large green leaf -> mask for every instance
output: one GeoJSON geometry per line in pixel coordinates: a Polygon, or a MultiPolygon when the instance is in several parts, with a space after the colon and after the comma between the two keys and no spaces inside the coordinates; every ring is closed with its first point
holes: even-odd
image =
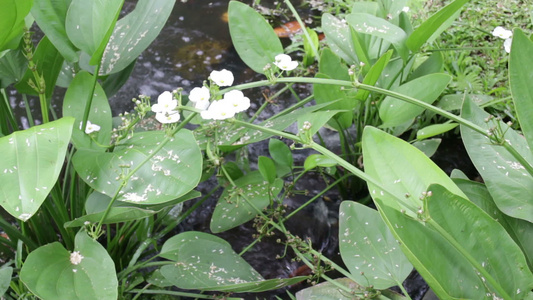
{"type": "Polygon", "coordinates": [[[529,267],[533,272],[533,223],[524,220],[513,218],[501,212],[496,205],[485,185],[481,183],[472,181],[465,179],[460,179],[456,178],[454,181],[465,193],[468,197],[474,203],[502,225],[520,248],[526,257],[529,267]]]}
{"type": "MultiPolygon", "coordinates": [[[[451,76],[441,73],[436,73],[420,77],[404,84],[394,89],[395,92],[418,99],[427,103],[433,103],[444,90],[451,80],[451,76]]],[[[424,108],[400,100],[389,96],[387,96],[381,103],[379,110],[380,117],[384,123],[380,126],[384,128],[389,128],[401,125],[407,122],[411,122],[417,116],[423,112],[424,108]]]]}
{"type": "Polygon", "coordinates": [[[76,53],[77,49],[68,38],[65,26],[65,21],[68,9],[72,0],[34,0],[34,5],[31,11],[32,14],[40,28],[46,35],[65,59],[70,62],[74,62],[78,61],[78,54],[76,53]]]}
{"type": "Polygon", "coordinates": [[[328,45],[333,52],[343,59],[346,63],[351,64],[358,64],[360,60],[357,56],[353,45],[349,26],[329,13],[322,14],[322,28],[326,36],[328,43],[328,45]]]}
{"type": "Polygon", "coordinates": [[[346,17],[346,21],[358,32],[380,38],[391,43],[405,62],[407,59],[408,54],[409,56],[409,51],[405,45],[405,41],[407,37],[406,33],[399,27],[381,18],[365,13],[352,13],[346,17]]]}
{"type": "Polygon", "coordinates": [[[82,50],[90,56],[99,55],[99,49],[102,43],[107,43],[108,34],[115,22],[117,16],[123,4],[123,0],[100,0],[96,1],[78,0],[72,0],[66,15],[65,26],[68,37],[73,44],[78,48],[82,50]]]}
{"type": "Polygon", "coordinates": [[[465,3],[466,3],[470,0],[456,0],[440,10],[425,21],[410,35],[406,42],[407,45],[411,51],[418,51],[421,46],[432,39],[437,36],[450,26],[458,15],[459,11],[465,3]]]}
{"type": "Polygon", "coordinates": [[[509,75],[510,85],[517,116],[520,123],[520,127],[525,137],[530,148],[533,148],[533,64],[531,57],[533,53],[533,43],[520,29],[514,31],[510,56],[509,60],[509,75]]]}
{"type": "Polygon", "coordinates": [[[272,64],[276,55],[283,53],[283,47],[279,39],[270,24],[266,21],[262,15],[246,4],[236,1],[231,1],[228,8],[229,28],[233,44],[241,59],[253,70],[258,73],[264,73],[263,68],[268,64],[272,64]]]}
{"type": "Polygon", "coordinates": [[[0,268],[0,297],[4,295],[4,294],[8,289],[10,285],[11,280],[13,271],[13,268],[9,267],[2,267],[4,268],[0,268]]]}
{"type": "MultiPolygon", "coordinates": [[[[323,103],[335,102],[324,108],[324,110],[330,109],[347,110],[347,112],[340,113],[335,116],[333,120],[329,122],[329,125],[338,130],[346,129],[352,124],[353,116],[353,110],[358,103],[349,97],[347,93],[343,88],[325,84],[313,84],[313,91],[316,103],[320,104],[323,103]]],[[[319,73],[315,74],[317,78],[326,78],[344,80],[350,80],[348,69],[338,56],[333,53],[329,48],[325,48],[322,52],[319,65],[319,73]]]]}
{"type": "MultiPolygon", "coordinates": [[[[33,59],[36,65],[36,70],[38,74],[43,76],[45,81],[45,94],[48,99],[50,98],[54,90],[58,76],[63,64],[64,59],[47,37],[45,36],[40,41],[35,51],[33,59]]],[[[36,80],[31,70],[27,69],[25,74],[18,84],[15,85],[16,89],[21,93],[34,95],[38,96],[38,91],[34,90],[27,82],[31,79],[35,84],[36,80]]]]}
{"type": "Polygon", "coordinates": [[[17,46],[19,41],[13,42],[13,41],[17,36],[21,35],[25,24],[24,20],[30,11],[33,4],[32,0],[23,1],[17,0],[0,0],[0,7],[3,7],[0,11],[0,52],[8,48],[17,46]]]}
{"type": "Polygon", "coordinates": [[[244,223],[254,218],[258,213],[255,208],[261,210],[269,205],[280,192],[284,181],[278,178],[271,184],[266,181],[260,173],[256,171],[248,174],[234,181],[235,187],[230,186],[226,188],[219,198],[211,219],[210,228],[213,233],[218,233],[228,230],[244,223]],[[252,205],[247,202],[250,201],[252,205]]]}
{"type": "Polygon", "coordinates": [[[74,252],[70,253],[60,243],[56,242],[41,247],[30,253],[25,262],[20,273],[20,278],[32,293],[45,300],[73,300],[77,299],[112,300],[118,298],[118,283],[115,270],[115,266],[106,249],[96,241],[91,238],[85,232],[81,231],[76,235],[74,252]],[[83,257],[79,263],[73,263],[71,257],[76,252],[83,257]]]}
{"type": "Polygon", "coordinates": [[[19,82],[23,77],[27,68],[28,61],[24,56],[22,49],[18,48],[7,52],[7,53],[0,58],[0,88],[5,88],[11,84],[15,82],[19,82]]]}
{"type": "MultiPolygon", "coordinates": [[[[461,134],[463,142],[470,157],[484,181],[498,208],[506,214],[513,217],[533,222],[533,200],[530,195],[533,190],[533,176],[527,172],[524,166],[508,151],[502,146],[493,144],[487,137],[463,125],[461,125],[461,134]]],[[[505,131],[505,138],[514,150],[531,165],[533,161],[533,155],[529,148],[526,140],[506,124],[500,121],[493,120],[485,122],[489,115],[470,101],[466,100],[463,106],[462,116],[488,131],[492,127],[498,126],[505,131]]]]}
{"type": "Polygon", "coordinates": [[[22,131],[18,131],[8,136],[0,138],[0,153],[4,154],[0,164],[0,171],[2,175],[2,184],[0,184],[0,204],[8,213],[21,220],[25,221],[35,214],[50,192],[56,182],[63,165],[68,144],[70,140],[74,120],[67,117],[22,131]]]}
{"type": "Polygon", "coordinates": [[[125,69],[148,47],[159,34],[171,13],[176,0],[140,0],[133,11],[123,18],[118,21],[103,54],[102,61],[101,74],[106,74],[115,73],[125,69]]]}
{"type": "Polygon", "coordinates": [[[285,279],[274,279],[266,280],[232,249],[230,244],[221,238],[206,233],[190,231],[175,236],[166,241],[161,250],[160,256],[176,262],[175,264],[163,266],[160,270],[162,275],[175,286],[185,289],[210,290],[234,292],[258,292],[275,289],[294,284],[303,280],[308,277],[297,277],[285,279]]]}
{"type": "Polygon", "coordinates": [[[363,151],[365,172],[380,183],[381,187],[369,184],[370,193],[373,198],[378,197],[389,206],[394,207],[399,211],[403,208],[409,216],[415,216],[422,203],[419,198],[432,183],[439,183],[458,195],[464,196],[464,194],[443,171],[422,152],[406,142],[382,131],[372,127],[365,127],[363,134],[363,151]]]}
{"type": "Polygon", "coordinates": [[[99,145],[109,145],[111,137],[112,121],[111,109],[105,93],[99,83],[97,82],[93,93],[93,77],[94,76],[85,71],[81,71],[75,77],[70,84],[64,97],[63,110],[63,116],[70,116],[75,118],[75,124],[72,136],[72,142],[77,149],[88,148],[102,152],[107,149],[99,145]],[[88,121],[101,127],[99,132],[95,134],[95,143],[91,137],[81,130],[82,121],[84,116],[85,108],[87,103],[92,91],[92,99],[91,106],[88,117],[88,121]]]}
{"type": "Polygon", "coordinates": [[[343,261],[355,280],[360,284],[364,286],[372,286],[377,289],[384,289],[401,284],[410,273],[413,267],[402,252],[395,238],[389,230],[377,211],[356,202],[348,201],[344,201],[341,205],[339,213],[339,247],[343,261]]]}
{"type": "Polygon", "coordinates": [[[533,285],[533,276],[529,270],[525,259],[519,248],[500,225],[472,202],[448,191],[443,186],[433,185],[428,188],[433,195],[424,199],[422,220],[413,218],[386,205],[378,198],[374,198],[385,221],[400,243],[402,250],[440,299],[486,299],[486,297],[499,297],[505,299],[524,299],[533,285]]]}
{"type": "Polygon", "coordinates": [[[118,190],[121,185],[120,174],[125,175],[135,169],[137,170],[129,179],[127,184],[120,191],[118,200],[145,205],[162,203],[180,197],[195,188],[199,182],[202,170],[202,156],[199,148],[190,130],[182,129],[161,149],[153,154],[165,137],[165,133],[152,131],[135,133],[133,137],[116,146],[112,153],[104,153],[88,149],[82,149],[76,152],[73,158],[73,163],[76,170],[87,184],[99,192],[112,197],[118,190]],[[142,165],[140,164],[150,157],[148,161],[142,165]]]}
{"type": "MultiPolygon", "coordinates": [[[[347,278],[339,278],[334,280],[334,283],[327,281],[305,289],[301,290],[296,293],[296,300],[350,300],[354,299],[354,295],[342,291],[336,284],[340,284],[345,286],[352,290],[362,294],[366,291],[364,286],[361,286],[355,282],[347,278]]],[[[397,293],[390,290],[380,291],[380,295],[377,295],[371,299],[382,300],[390,299],[397,300],[407,299],[407,298],[397,293]]]]}

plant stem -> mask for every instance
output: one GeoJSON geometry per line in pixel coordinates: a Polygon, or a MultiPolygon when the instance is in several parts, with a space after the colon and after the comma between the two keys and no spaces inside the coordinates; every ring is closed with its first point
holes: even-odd
{"type": "MultiPolygon", "coordinates": [[[[219,296],[215,295],[206,295],[190,293],[173,291],[165,290],[150,290],[138,289],[134,289],[128,292],[131,293],[137,293],[141,292],[144,294],[160,294],[176,296],[187,297],[199,299],[221,299],[219,296]]],[[[226,297],[222,299],[231,300],[240,300],[243,298],[226,297]]]]}
{"type": "Polygon", "coordinates": [[[316,60],[317,62],[321,61],[317,51],[317,45],[315,45],[308,32],[307,32],[305,24],[304,24],[295,8],[289,0],[284,0],[285,3],[291,11],[293,15],[297,21],[305,37],[309,43],[311,47],[316,60]]]}

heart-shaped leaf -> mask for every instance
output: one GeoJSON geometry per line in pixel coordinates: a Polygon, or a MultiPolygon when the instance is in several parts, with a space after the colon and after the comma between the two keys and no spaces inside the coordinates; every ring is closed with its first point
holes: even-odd
{"type": "Polygon", "coordinates": [[[46,300],[73,300],[78,299],[113,300],[118,298],[118,283],[116,275],[114,262],[110,257],[105,248],[96,241],[92,239],[84,232],[80,231],[75,237],[75,250],[70,254],[60,243],[56,242],[41,247],[30,253],[25,262],[20,273],[20,278],[31,291],[40,298],[46,300]]]}
{"type": "Polygon", "coordinates": [[[352,275],[361,285],[368,286],[372,285],[377,289],[384,289],[401,284],[410,273],[413,267],[401,251],[397,241],[381,218],[377,211],[356,202],[348,201],[344,201],[341,205],[339,215],[339,245],[342,258],[345,264],[352,275]]]}
{"type": "Polygon", "coordinates": [[[283,185],[283,180],[276,178],[272,184],[269,184],[257,170],[234,181],[235,187],[227,187],[221,195],[216,206],[211,219],[210,228],[213,233],[216,233],[231,229],[254,218],[259,213],[246,201],[250,201],[257,209],[261,210],[269,205],[280,192],[283,185]]]}
{"type": "Polygon", "coordinates": [[[21,220],[25,221],[35,214],[51,190],[57,180],[63,164],[69,141],[71,136],[74,119],[67,117],[22,131],[18,131],[8,136],[0,138],[0,151],[4,156],[0,163],[0,171],[2,175],[2,184],[0,184],[0,204],[8,213],[21,220]]]}
{"type": "Polygon", "coordinates": [[[190,130],[182,129],[172,138],[157,153],[153,153],[165,139],[165,133],[152,131],[135,133],[133,137],[124,141],[115,147],[114,152],[103,153],[87,149],[78,150],[73,158],[74,167],[86,183],[99,192],[112,197],[121,186],[122,176],[130,176],[127,183],[119,192],[118,200],[145,205],[162,203],[179,197],[187,193],[196,187],[200,179],[202,171],[202,156],[199,148],[190,130]],[[132,170],[136,171],[131,175],[132,170]],[[147,159],[146,163],[142,164],[147,159]]]}
{"type": "Polygon", "coordinates": [[[230,244],[222,239],[206,233],[190,231],[177,235],[166,241],[161,250],[160,256],[175,261],[175,264],[163,266],[160,273],[169,281],[177,287],[185,289],[212,290],[234,292],[259,292],[279,288],[299,282],[308,277],[297,277],[285,279],[274,279],[266,280],[232,249],[230,244]]]}

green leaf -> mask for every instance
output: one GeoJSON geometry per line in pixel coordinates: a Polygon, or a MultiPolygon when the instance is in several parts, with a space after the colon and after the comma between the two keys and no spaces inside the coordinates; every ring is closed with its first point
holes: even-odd
{"type": "Polygon", "coordinates": [[[482,209],[490,216],[504,227],[507,232],[515,242],[522,250],[527,260],[530,270],[533,271],[533,223],[523,220],[510,217],[499,210],[489,192],[484,184],[466,179],[454,179],[454,181],[464,192],[472,202],[482,209]]]}
{"type": "MultiPolygon", "coordinates": [[[[383,71],[388,64],[393,53],[393,51],[389,50],[379,58],[379,60],[371,67],[366,75],[363,80],[363,84],[368,84],[366,85],[374,86],[378,81],[383,71]]],[[[370,94],[370,92],[362,89],[359,89],[356,94],[355,98],[362,101],[366,100],[370,94]]]]}
{"type": "MultiPolygon", "coordinates": [[[[37,66],[36,70],[38,74],[43,76],[45,81],[45,94],[47,99],[50,99],[55,87],[58,76],[63,64],[64,59],[47,37],[45,36],[40,41],[34,53],[33,60],[37,66]]],[[[16,89],[21,93],[39,96],[38,92],[31,87],[28,83],[30,79],[36,82],[36,80],[31,70],[27,69],[25,74],[18,84],[15,85],[16,89]]]]}
{"type": "Polygon", "coordinates": [[[107,74],[116,73],[125,69],[152,43],[159,34],[169,17],[176,1],[174,0],[141,0],[137,4],[134,10],[122,19],[118,21],[103,54],[102,63],[101,74],[107,74]]]}
{"type": "Polygon", "coordinates": [[[366,13],[353,13],[345,17],[346,21],[358,32],[380,38],[393,44],[394,47],[403,60],[406,61],[410,51],[405,47],[405,41],[407,37],[406,33],[399,27],[385,20],[366,13]]]}
{"type": "MultiPolygon", "coordinates": [[[[340,290],[338,286],[331,282],[327,281],[301,290],[296,293],[296,300],[350,300],[354,299],[353,296],[340,290]]],[[[348,287],[351,290],[361,293],[365,293],[365,287],[361,286],[355,282],[347,278],[340,278],[333,280],[338,284],[348,287]]],[[[397,293],[389,290],[380,291],[382,294],[371,299],[381,300],[390,299],[399,300],[408,299],[397,293]]]]}
{"type": "Polygon", "coordinates": [[[440,183],[457,195],[464,196],[462,192],[445,173],[422,152],[406,142],[382,131],[372,127],[365,127],[363,134],[363,155],[365,159],[365,172],[379,183],[381,187],[369,184],[370,193],[373,198],[377,197],[387,205],[398,210],[404,209],[409,216],[415,216],[421,204],[420,197],[432,183],[440,183]]]}
{"type": "Polygon", "coordinates": [[[268,64],[272,64],[275,60],[275,56],[284,52],[282,44],[269,23],[265,20],[263,16],[246,4],[236,1],[230,1],[228,10],[229,26],[230,34],[232,39],[233,45],[239,56],[251,69],[258,73],[264,74],[263,68],[268,64]]]}
{"type": "Polygon", "coordinates": [[[431,74],[436,73],[440,73],[443,69],[444,61],[441,52],[436,51],[432,53],[428,58],[409,75],[409,80],[413,80],[420,77],[431,74]]]}
{"type": "Polygon", "coordinates": [[[90,56],[98,55],[97,51],[102,43],[107,43],[106,36],[114,24],[116,17],[122,6],[123,1],[119,0],[98,1],[72,0],[66,15],[65,26],[68,37],[73,44],[78,48],[82,50],[90,56]]]}
{"type": "Polygon", "coordinates": [[[356,281],[366,286],[372,286],[376,289],[384,289],[401,284],[411,272],[413,267],[399,248],[398,242],[381,219],[379,213],[375,210],[361,204],[351,201],[342,201],[339,213],[339,244],[342,260],[356,281]]]}
{"type": "Polygon", "coordinates": [[[516,29],[513,35],[511,51],[509,61],[509,74],[510,86],[514,104],[516,108],[516,114],[519,121],[521,130],[525,137],[530,148],[533,148],[533,87],[531,83],[533,82],[533,63],[531,59],[527,59],[533,52],[533,43],[521,30],[516,29]]]}
{"type": "Polygon", "coordinates": [[[518,247],[500,225],[473,203],[448,191],[440,185],[433,185],[428,188],[433,194],[424,201],[424,216],[425,222],[408,216],[384,204],[380,199],[375,199],[383,218],[400,243],[401,249],[440,299],[485,299],[487,294],[507,299],[522,299],[531,288],[533,276],[527,268],[525,258],[518,247]],[[508,295],[502,295],[497,289],[505,291],[508,295]],[[486,274],[480,274],[481,270],[486,274]]]}
{"type": "Polygon", "coordinates": [[[277,139],[271,138],[269,141],[269,151],[270,155],[273,159],[275,164],[278,177],[282,177],[291,172],[293,165],[293,158],[292,153],[289,147],[283,142],[277,139]]]}
{"type": "Polygon", "coordinates": [[[438,148],[441,142],[441,139],[428,139],[430,140],[417,141],[413,143],[413,147],[414,146],[421,151],[428,157],[432,157],[434,155],[438,148]]]}
{"type": "Polygon", "coordinates": [[[10,135],[0,138],[0,152],[5,156],[0,162],[0,170],[2,177],[0,204],[11,215],[21,220],[25,221],[35,214],[50,192],[57,180],[63,164],[67,148],[71,136],[74,119],[67,117],[22,131],[18,131],[10,135]]]}
{"type": "Polygon", "coordinates": [[[182,129],[161,149],[144,164],[139,165],[144,161],[156,150],[165,138],[165,133],[160,131],[151,131],[135,133],[132,138],[124,140],[116,147],[112,153],[104,153],[88,149],[82,149],[76,152],[73,158],[73,163],[76,170],[87,184],[99,192],[112,197],[118,190],[121,185],[121,180],[116,177],[121,174],[127,174],[133,170],[137,169],[119,193],[117,200],[145,205],[163,203],[184,195],[196,187],[200,179],[202,170],[202,154],[190,130],[182,129]]]}
{"type": "Polygon", "coordinates": [[[236,187],[229,186],[224,190],[219,199],[212,216],[210,225],[210,229],[213,233],[217,233],[225,231],[240,225],[254,218],[258,213],[257,209],[261,210],[269,205],[276,197],[280,192],[283,186],[283,180],[278,178],[274,180],[273,184],[269,184],[258,171],[254,171],[234,181],[236,187]],[[251,206],[248,201],[253,204],[251,206]]]}
{"type": "Polygon", "coordinates": [[[28,62],[23,53],[21,49],[9,50],[5,55],[0,58],[0,88],[6,88],[11,84],[15,82],[19,82],[23,77],[26,71],[28,62]]]}
{"type": "MultiPolygon", "coordinates": [[[[506,214],[513,217],[533,222],[533,200],[530,195],[533,188],[533,178],[509,151],[501,146],[492,144],[487,137],[465,126],[461,126],[461,135],[465,146],[470,158],[483,179],[498,208],[506,214]]],[[[500,121],[493,120],[488,122],[484,120],[490,116],[470,101],[465,101],[462,113],[464,118],[487,130],[495,126],[500,126],[505,132],[505,138],[508,142],[530,165],[533,161],[533,155],[529,148],[526,140],[506,124],[500,121]]]]}
{"type": "Polygon", "coordinates": [[[359,59],[356,54],[352,40],[349,26],[345,23],[328,13],[324,13],[322,16],[322,28],[328,41],[328,45],[333,52],[344,60],[347,64],[359,64],[359,59]]]}
{"type": "Polygon", "coordinates": [[[427,126],[417,131],[417,139],[421,140],[429,138],[449,131],[453,129],[459,125],[456,123],[447,123],[443,124],[435,124],[427,126]]]}
{"type": "Polygon", "coordinates": [[[493,97],[488,95],[478,94],[451,94],[449,95],[445,95],[437,102],[436,106],[448,111],[459,110],[462,108],[463,102],[467,99],[473,102],[479,106],[481,106],[495,99],[493,97]]]}
{"type": "Polygon", "coordinates": [[[263,177],[268,183],[273,184],[276,178],[276,168],[275,164],[273,160],[267,157],[263,156],[259,156],[258,161],[258,167],[259,171],[263,177]]]}
{"type": "Polygon", "coordinates": [[[327,156],[319,154],[310,154],[306,159],[304,163],[304,170],[308,171],[317,167],[332,167],[337,165],[337,161],[327,156]]]}
{"type": "Polygon", "coordinates": [[[458,15],[460,10],[464,4],[470,0],[456,0],[440,10],[425,21],[410,35],[406,42],[406,43],[410,50],[414,52],[419,50],[421,46],[432,39],[437,36],[449,27],[458,15]]]}
{"type": "Polygon", "coordinates": [[[294,284],[303,280],[308,277],[297,277],[286,279],[274,279],[266,280],[232,249],[231,245],[223,239],[206,233],[189,231],[177,235],[167,240],[161,250],[160,256],[176,262],[175,264],[163,266],[160,270],[165,279],[181,289],[195,289],[205,291],[213,290],[223,292],[258,292],[275,289],[294,284]]]}
{"type": "Polygon", "coordinates": [[[306,67],[314,63],[315,59],[314,53],[318,53],[319,41],[318,35],[313,29],[307,28],[306,29],[311,39],[311,42],[308,40],[306,35],[303,35],[304,41],[303,39],[304,50],[305,56],[304,54],[303,62],[305,67],[306,67]]]}
{"type": "Polygon", "coordinates": [[[309,135],[311,137],[316,133],[333,117],[337,114],[344,111],[336,110],[326,110],[324,111],[319,111],[307,114],[299,117],[298,120],[298,127],[300,131],[299,134],[309,135]],[[304,124],[308,124],[306,122],[310,123],[310,129],[304,129],[304,124]]]}
{"type": "Polygon", "coordinates": [[[11,280],[13,271],[13,268],[9,267],[2,267],[4,268],[0,268],[0,297],[2,297],[8,289],[10,285],[11,280]]]}
{"type": "Polygon", "coordinates": [[[118,285],[114,263],[104,247],[89,237],[85,232],[81,231],[76,235],[74,252],[70,253],[60,243],[56,242],[43,246],[30,253],[25,262],[20,273],[20,278],[32,293],[45,300],[67,300],[81,299],[110,300],[118,298],[118,285]],[[77,251],[83,258],[78,264],[71,263],[71,255],[77,251]]]}
{"type": "Polygon", "coordinates": [[[13,40],[22,34],[25,23],[25,18],[28,14],[33,4],[32,0],[23,1],[17,0],[0,0],[0,6],[2,9],[0,12],[0,52],[6,49],[11,48],[12,44],[18,45],[18,40],[14,44],[13,40]]]}
{"type": "Polygon", "coordinates": [[[72,142],[77,149],[87,148],[103,152],[107,149],[98,145],[109,145],[111,138],[112,120],[111,109],[105,93],[101,86],[97,82],[93,93],[93,74],[92,75],[85,71],[81,71],[75,76],[65,94],[63,106],[63,116],[70,116],[75,118],[74,127],[72,135],[72,142]],[[85,108],[88,103],[88,98],[92,91],[93,94],[91,108],[89,112],[88,121],[101,127],[99,132],[93,134],[97,143],[92,140],[91,136],[81,130],[81,126],[84,115],[85,108]]]}
{"type": "Polygon", "coordinates": [[[70,5],[72,0],[34,0],[34,5],[31,11],[32,14],[40,28],[46,35],[65,59],[70,62],[74,62],[78,61],[77,49],[67,36],[65,21],[67,15],[67,11],[70,5]]]}
{"type": "MultiPolygon", "coordinates": [[[[451,80],[451,76],[445,74],[437,73],[424,76],[408,82],[392,90],[395,92],[418,99],[430,104],[434,102],[443,91],[451,80]]],[[[379,127],[389,128],[401,125],[407,122],[411,122],[417,116],[423,112],[424,108],[400,100],[389,96],[387,96],[381,103],[379,110],[380,117],[384,123],[379,127]]]]}
{"type": "MultiPolygon", "coordinates": [[[[352,111],[357,104],[357,102],[347,96],[346,92],[339,87],[337,87],[325,84],[313,84],[313,90],[316,103],[321,104],[330,104],[323,108],[324,112],[328,112],[331,110],[348,110],[345,112],[341,112],[337,111],[336,115],[333,120],[329,121],[329,119],[326,121],[329,125],[337,130],[342,130],[351,126],[353,119],[353,113],[352,111]]],[[[316,78],[323,78],[332,79],[328,76],[317,72],[316,78]]],[[[319,128],[314,128],[318,130],[319,128]]]]}

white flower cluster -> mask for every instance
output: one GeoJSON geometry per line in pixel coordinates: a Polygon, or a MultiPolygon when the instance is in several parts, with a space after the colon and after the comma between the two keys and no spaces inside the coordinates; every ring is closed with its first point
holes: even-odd
{"type": "MultiPolygon", "coordinates": [[[[210,102],[211,96],[211,89],[205,86],[193,88],[189,93],[189,101],[193,102],[195,108],[201,111],[201,117],[204,119],[221,120],[231,118],[237,113],[244,111],[250,107],[250,99],[244,95],[241,91],[237,90],[230,91],[224,94],[223,99],[217,100],[210,102]]],[[[178,105],[178,101],[174,99],[170,92],[165,92],[158,97],[158,102],[152,106],[152,111],[156,112],[156,119],[162,123],[173,123],[179,121],[180,117],[179,113],[176,109],[178,105]]],[[[210,81],[217,86],[214,91],[218,91],[218,87],[231,86],[235,80],[232,72],[225,69],[219,71],[212,71],[209,77],[210,81]]]]}
{"type": "Polygon", "coordinates": [[[510,53],[512,41],[512,31],[506,29],[500,26],[498,26],[493,30],[492,35],[494,36],[505,40],[504,43],[504,48],[507,53],[510,53]]]}
{"type": "MultiPolygon", "coordinates": [[[[101,128],[99,125],[91,123],[88,119],[87,121],[86,128],[85,127],[85,132],[86,134],[90,134],[94,132],[98,132],[101,128]]],[[[81,131],[83,123],[84,122],[80,122],[79,130],[80,129],[81,131]]]]}
{"type": "Polygon", "coordinates": [[[274,66],[275,65],[282,70],[286,71],[290,71],[295,69],[298,65],[298,61],[292,61],[291,57],[289,55],[285,54],[279,54],[275,56],[274,66]]]}

